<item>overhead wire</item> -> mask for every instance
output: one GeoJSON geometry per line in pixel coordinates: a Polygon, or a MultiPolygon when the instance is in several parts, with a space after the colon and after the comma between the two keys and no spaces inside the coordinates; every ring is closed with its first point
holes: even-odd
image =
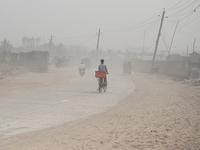
{"type": "Polygon", "coordinates": [[[120,30],[116,30],[114,31],[115,30],[109,31],[104,31],[107,33],[114,33],[114,34],[128,31],[133,30],[137,30],[137,29],[148,25],[153,23],[158,19],[155,19],[150,22],[143,24],[139,24],[134,26],[128,27],[130,28],[125,28],[120,30]]]}
{"type": "MultiPolygon", "coordinates": [[[[180,33],[189,37],[194,37],[194,36],[186,34],[186,33],[180,31],[175,33],[178,34],[180,33]]],[[[164,25],[169,27],[167,28],[172,28],[170,29],[174,30],[174,28],[166,24],[164,25]]]]}
{"type": "Polygon", "coordinates": [[[199,16],[195,18],[195,19],[188,23],[186,24],[189,24],[197,20],[200,16],[199,14],[199,16]]]}
{"type": "MultiPolygon", "coordinates": [[[[194,7],[195,3],[196,5],[197,0],[191,2],[191,0],[190,0],[186,2],[181,5],[178,4],[181,4],[182,1],[180,1],[173,6],[169,9],[166,11],[172,10],[176,10],[180,8],[182,8],[181,10],[180,10],[177,12],[169,16],[171,17],[175,17],[181,15],[180,21],[181,20],[185,20],[184,19],[188,18],[188,20],[186,22],[178,32],[180,32],[185,25],[186,27],[186,25],[188,22],[193,13],[192,11],[191,13],[191,8],[193,11],[192,7],[194,7]],[[190,3],[189,4],[189,5],[186,4],[190,3]],[[185,7],[183,8],[181,7],[185,7]],[[176,7],[177,6],[179,7],[176,7]]],[[[134,25],[125,28],[121,28],[117,30],[110,30],[113,31],[124,32],[132,30],[135,30],[139,28],[145,27],[145,25],[150,24],[151,24],[151,22],[144,24],[143,25],[144,21],[141,25],[140,23],[140,26],[136,27],[138,26],[132,26],[134,25]],[[135,29],[130,29],[133,28],[135,29]]],[[[139,36],[144,34],[142,32],[140,35],[139,33],[136,37],[136,38],[141,37],[139,36]]],[[[152,19],[147,19],[150,20],[152,19]]],[[[136,23],[135,25],[137,25],[136,23]]]]}
{"type": "Polygon", "coordinates": [[[184,27],[185,27],[187,23],[190,19],[193,14],[194,13],[190,14],[189,18],[187,20],[180,30],[177,31],[178,34],[184,27]]]}
{"type": "MultiPolygon", "coordinates": [[[[117,40],[116,36],[115,38],[108,37],[108,34],[116,34],[124,36],[127,36],[124,38],[130,38],[130,35],[137,33],[139,33],[134,36],[134,39],[138,39],[142,38],[143,34],[144,28],[146,28],[146,26],[149,26],[149,28],[152,28],[152,24],[153,25],[159,21],[156,18],[155,20],[155,15],[156,15],[162,11],[159,11],[158,13],[146,20],[133,24],[132,25],[116,29],[110,30],[105,30],[104,34],[103,36],[108,38],[117,40]],[[142,29],[143,31],[141,31],[142,29]]],[[[192,6],[193,8],[197,1],[197,0],[191,2],[191,0],[188,1],[180,5],[182,1],[181,0],[169,9],[167,11],[177,10],[178,9],[182,7],[182,9],[175,13],[169,16],[170,17],[177,17],[181,15],[180,21],[185,19],[188,18],[184,25],[182,27],[177,33],[178,35],[179,31],[181,34],[181,30],[185,27],[187,27],[186,24],[188,24],[194,21],[200,17],[200,16],[199,16],[190,22],[188,23],[191,17],[194,12],[195,11],[191,12],[192,6]],[[189,4],[189,5],[186,4],[190,3],[189,4]]],[[[89,33],[77,36],[69,37],[67,37],[61,38],[66,40],[69,39],[74,39],[85,38],[92,33],[90,31],[89,33]]],[[[94,35],[88,39],[87,39],[82,42],[86,42],[95,38],[98,35],[94,35]]],[[[147,34],[145,35],[148,35],[152,30],[147,29],[147,34]]],[[[164,37],[163,38],[163,40],[166,45],[166,43],[164,37]]],[[[162,34],[160,35],[164,36],[162,34]]],[[[131,37],[132,38],[133,40],[133,37],[131,37]]],[[[196,8],[198,8],[197,6],[196,8]]],[[[92,32],[94,32],[93,30],[92,32]]]]}
{"type": "Polygon", "coordinates": [[[93,33],[98,30],[94,30],[92,31],[91,31],[85,34],[75,36],[69,37],[58,37],[61,39],[65,39],[63,40],[67,39],[71,39],[83,37],[91,34],[92,33],[93,33]]]}
{"type": "Polygon", "coordinates": [[[174,46],[174,48],[183,47],[187,46],[192,44],[193,43],[189,43],[187,44],[176,46],[174,46]]]}
{"type": "Polygon", "coordinates": [[[194,10],[195,13],[196,11],[200,6],[200,3],[194,10]]]}
{"type": "Polygon", "coordinates": [[[168,48],[165,40],[162,34],[161,35],[161,36],[163,40],[165,47],[168,53],[169,53],[169,48],[168,48]]]}
{"type": "MultiPolygon", "coordinates": [[[[200,30],[197,29],[193,27],[187,26],[186,25],[183,27],[193,30],[200,32],[200,30]]],[[[177,23],[175,21],[167,20],[164,21],[166,22],[175,24],[173,23],[177,23]]],[[[179,26],[183,26],[183,24],[179,23],[179,26]]],[[[198,18],[200,17],[199,15],[198,18]]],[[[189,24],[191,23],[186,23],[189,24]]],[[[196,19],[197,19],[197,18],[196,17],[196,19]]],[[[193,21],[194,21],[194,20],[193,19],[193,21]]]]}
{"type": "MultiPolygon", "coordinates": [[[[165,32],[163,32],[161,35],[162,38],[164,43],[167,50],[168,51],[169,50],[167,46],[165,36],[164,37],[165,33],[164,35],[165,32]]],[[[185,46],[185,45],[180,45],[182,46],[172,46],[172,48],[182,47],[185,46]]],[[[169,27],[168,25],[164,24],[163,29],[163,31],[165,31],[165,26],[168,26],[169,27]]],[[[185,35],[192,37],[194,37],[186,34],[185,34],[185,35]]],[[[170,27],[172,30],[174,30],[174,28],[170,27]]],[[[182,34],[183,34],[185,33],[179,32],[182,34]]],[[[187,45],[190,44],[189,42],[188,44],[185,44],[187,45]]]]}
{"type": "MultiPolygon", "coordinates": [[[[142,33],[144,30],[147,30],[147,29],[143,29],[146,28],[146,26],[148,27],[151,27],[152,25],[155,25],[158,22],[158,19],[154,21],[153,21],[150,23],[142,26],[135,27],[134,29],[132,29],[133,30],[128,32],[128,34],[125,34],[125,30],[124,33],[120,33],[122,35],[122,34],[127,36],[133,34],[134,33],[140,32],[141,33],[141,30],[142,30],[142,33]]],[[[116,34],[116,33],[113,33],[113,34],[116,34]]],[[[118,34],[118,33],[117,33],[118,34]]],[[[143,33],[142,34],[143,34],[143,33]]]]}
{"type": "MultiPolygon", "coordinates": [[[[155,24],[157,24],[158,23],[158,20],[155,21],[154,22],[152,22],[152,24],[150,26],[149,25],[147,29],[143,29],[142,31],[139,32],[139,34],[136,35],[137,36],[131,37],[132,39],[135,39],[138,38],[138,37],[143,36],[144,33],[143,32],[144,30],[146,30],[146,35],[148,35],[152,31],[152,27],[155,27],[155,24]],[[151,30],[150,29],[151,29],[151,30]]],[[[130,36],[128,37],[128,35],[131,35],[136,32],[130,33],[129,34],[125,34],[125,35],[127,38],[130,38],[130,36]]],[[[117,39],[117,38],[112,38],[112,39],[117,39]]],[[[111,37],[109,37],[110,39],[111,37]]],[[[107,36],[108,37],[108,36],[107,36]]],[[[124,38],[123,38],[124,39],[124,38]]]]}
{"type": "MultiPolygon", "coordinates": [[[[83,41],[83,42],[87,42],[97,37],[97,35],[96,35],[92,36],[92,37],[88,39],[83,41]]],[[[82,43],[82,42],[81,41],[81,43],[82,43]]]]}
{"type": "Polygon", "coordinates": [[[196,0],[194,1],[188,5],[177,12],[171,15],[169,15],[170,18],[175,17],[179,17],[181,15],[182,17],[182,12],[186,10],[187,12],[188,10],[186,9],[191,9],[194,10],[194,8],[192,9],[192,6],[193,8],[196,2],[197,4],[198,0],[196,0]]]}
{"type": "MultiPolygon", "coordinates": [[[[173,10],[174,7],[178,5],[178,4],[182,2],[182,0],[181,0],[173,6],[166,11],[173,10]]],[[[190,1],[191,0],[189,0],[189,1],[190,1]]],[[[188,1],[187,0],[187,2],[188,2],[188,1]]]]}
{"type": "Polygon", "coordinates": [[[195,12],[190,12],[192,13],[185,15],[187,16],[184,16],[178,20],[183,20],[189,17],[190,18],[193,14],[195,12]]]}
{"type": "Polygon", "coordinates": [[[152,19],[160,13],[162,11],[160,11],[158,12],[148,19],[137,23],[133,24],[132,25],[120,28],[111,30],[107,30],[107,32],[115,32],[128,29],[135,27],[133,26],[142,25],[144,23],[145,23],[150,20],[152,19]]]}
{"type": "Polygon", "coordinates": [[[173,10],[178,9],[187,4],[187,3],[191,1],[192,0],[188,0],[183,4],[175,8],[173,8],[181,2],[183,1],[181,0],[178,2],[178,3],[168,10],[173,10]]]}
{"type": "Polygon", "coordinates": [[[163,24],[163,30],[162,31],[164,32],[161,32],[161,36],[162,38],[167,51],[169,54],[169,48],[167,46],[165,38],[165,26],[163,24]]]}
{"type": "MultiPolygon", "coordinates": [[[[150,34],[151,31],[153,31],[153,30],[156,26],[154,25],[158,23],[158,21],[156,22],[150,26],[148,26],[150,27],[146,29],[146,36],[150,34]],[[153,28],[152,29],[152,27],[153,27],[153,28]],[[150,29],[151,29],[152,30],[150,30],[150,29]]],[[[135,37],[136,38],[140,36],[141,36],[141,37],[137,39],[141,40],[139,39],[143,38],[143,33],[141,33],[141,34],[135,37]]]]}

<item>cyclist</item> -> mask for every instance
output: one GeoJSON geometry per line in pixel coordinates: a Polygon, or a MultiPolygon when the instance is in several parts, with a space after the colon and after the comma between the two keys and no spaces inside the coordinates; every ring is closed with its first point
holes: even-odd
{"type": "MultiPolygon", "coordinates": [[[[107,75],[108,73],[109,75],[107,68],[107,67],[104,63],[104,59],[101,59],[100,61],[101,63],[98,67],[98,71],[105,71],[107,75]]],[[[105,85],[107,85],[107,78],[105,76],[104,81],[105,85]]],[[[101,80],[101,79],[100,78],[100,80],[101,80]]]]}

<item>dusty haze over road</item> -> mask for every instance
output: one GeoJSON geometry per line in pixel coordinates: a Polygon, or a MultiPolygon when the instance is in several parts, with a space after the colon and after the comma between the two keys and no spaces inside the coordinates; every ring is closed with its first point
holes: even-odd
{"type": "MultiPolygon", "coordinates": [[[[180,20],[179,24],[172,48],[172,53],[179,49],[186,50],[187,45],[191,51],[194,38],[200,39],[199,28],[200,24],[199,17],[199,1],[195,0],[133,0],[84,0],[34,0],[30,1],[24,0],[7,0],[5,1],[1,1],[1,12],[0,16],[2,33],[1,31],[0,39],[2,40],[6,38],[15,46],[21,46],[22,37],[39,37],[42,39],[42,43],[48,43],[51,35],[54,35],[54,44],[62,43],[66,45],[75,44],[82,44],[92,49],[96,49],[97,33],[99,28],[101,28],[101,40],[100,48],[107,50],[111,48],[120,49],[125,49],[130,46],[137,47],[142,47],[143,45],[144,32],[146,31],[145,44],[146,49],[153,51],[157,35],[163,8],[165,8],[166,12],[162,31],[162,35],[165,42],[161,41],[160,46],[162,50],[166,50],[166,45],[169,47],[171,40],[177,21],[180,20]]],[[[199,42],[196,42],[196,47],[200,47],[199,42]]]]}
{"type": "Polygon", "coordinates": [[[3,79],[0,85],[2,99],[0,98],[1,107],[0,120],[0,150],[47,150],[96,149],[104,150],[119,149],[137,149],[135,150],[143,149],[147,150],[156,149],[160,150],[171,149],[192,149],[196,150],[200,148],[199,115],[199,86],[193,86],[180,84],[166,76],[137,73],[130,75],[124,75],[121,73],[110,70],[110,74],[108,80],[108,89],[106,93],[98,93],[97,89],[97,81],[89,70],[84,77],[79,77],[78,72],[69,69],[50,69],[48,73],[44,74],[29,74],[3,79]]]}

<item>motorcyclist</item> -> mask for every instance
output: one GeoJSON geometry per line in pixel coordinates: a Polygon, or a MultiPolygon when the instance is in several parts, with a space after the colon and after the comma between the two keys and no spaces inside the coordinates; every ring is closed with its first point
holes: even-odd
{"type": "Polygon", "coordinates": [[[85,73],[85,66],[83,62],[81,62],[81,64],[79,66],[79,73],[82,77],[85,73]]]}
{"type": "Polygon", "coordinates": [[[86,70],[85,69],[85,65],[82,61],[81,64],[79,66],[79,70],[82,69],[86,70]]]}

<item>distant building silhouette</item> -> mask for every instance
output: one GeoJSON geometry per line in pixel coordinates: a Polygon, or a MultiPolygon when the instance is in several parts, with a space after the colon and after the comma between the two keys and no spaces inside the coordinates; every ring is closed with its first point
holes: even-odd
{"type": "Polygon", "coordinates": [[[22,47],[25,48],[32,48],[40,46],[41,42],[41,40],[38,36],[38,38],[31,37],[33,38],[27,37],[23,37],[22,40],[22,47]]]}

